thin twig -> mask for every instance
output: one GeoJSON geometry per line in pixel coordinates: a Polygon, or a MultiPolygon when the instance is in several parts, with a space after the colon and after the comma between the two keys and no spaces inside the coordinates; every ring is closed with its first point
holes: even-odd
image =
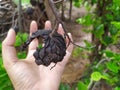
{"type": "MultiPolygon", "coordinates": [[[[88,86],[88,90],[92,90],[93,86],[94,88],[95,86],[97,82],[96,82],[91,79],[90,78],[90,82],[88,86]]],[[[104,58],[100,60],[95,67],[98,68],[102,63],[106,61],[110,61],[110,59],[108,58],[104,58]]]]}
{"type": "Polygon", "coordinates": [[[70,0],[70,4],[69,15],[69,20],[71,20],[72,12],[72,6],[73,0],[70,0]]]}
{"type": "Polygon", "coordinates": [[[3,36],[7,35],[8,32],[3,32],[5,33],[0,34],[0,37],[4,37],[3,36]]]}
{"type": "Polygon", "coordinates": [[[14,27],[15,25],[15,16],[17,12],[16,9],[14,13],[13,12],[12,22],[12,26],[10,27],[14,27]]]}
{"type": "Polygon", "coordinates": [[[90,81],[90,82],[88,86],[88,90],[93,90],[91,89],[92,87],[93,85],[94,87],[95,80],[94,82],[91,78],[90,81]]]}
{"type": "Polygon", "coordinates": [[[21,17],[22,8],[21,7],[21,0],[19,0],[18,10],[20,11],[18,11],[19,15],[18,18],[19,30],[22,30],[21,17]]]}
{"type": "Polygon", "coordinates": [[[65,19],[64,12],[65,10],[64,9],[65,7],[64,2],[65,4],[64,0],[62,0],[62,5],[61,12],[62,10],[61,17],[63,21],[65,19]]]}
{"type": "Polygon", "coordinates": [[[107,58],[103,58],[103,59],[99,61],[95,67],[98,68],[100,65],[101,64],[106,61],[110,61],[111,60],[107,58]]]}
{"type": "MultiPolygon", "coordinates": [[[[52,34],[57,31],[57,29],[59,25],[59,22],[61,24],[65,33],[65,37],[66,35],[69,40],[69,42],[68,47],[70,43],[75,44],[73,45],[77,46],[81,48],[88,49],[87,47],[83,47],[79,45],[76,44],[72,41],[71,40],[68,34],[67,33],[66,27],[65,26],[60,17],[60,14],[56,11],[58,11],[57,8],[56,8],[54,3],[53,0],[48,0],[49,5],[54,15],[56,20],[56,24],[54,30],[53,28],[52,34]]],[[[92,46],[94,47],[90,47],[88,48],[93,48],[97,46],[92,46]]]]}
{"type": "Polygon", "coordinates": [[[54,1],[55,4],[62,2],[62,0],[56,0],[58,1],[54,1]]]}

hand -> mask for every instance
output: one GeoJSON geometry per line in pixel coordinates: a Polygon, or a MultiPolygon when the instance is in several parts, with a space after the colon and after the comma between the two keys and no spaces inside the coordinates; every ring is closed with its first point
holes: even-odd
{"type": "MultiPolygon", "coordinates": [[[[61,76],[65,67],[66,63],[67,63],[73,49],[73,45],[71,43],[69,46],[66,51],[66,54],[63,60],[62,61],[57,63],[55,67],[51,70],[50,69],[53,65],[54,67],[54,63],[51,63],[48,67],[41,65],[36,65],[35,60],[33,56],[33,54],[38,46],[38,41],[39,40],[35,39],[30,43],[28,51],[28,54],[26,58],[27,59],[21,60],[18,59],[16,54],[16,50],[14,46],[15,42],[15,37],[16,35],[14,30],[12,29],[10,29],[7,36],[3,42],[2,45],[2,52],[3,62],[6,70],[12,82],[15,89],[16,90],[58,90],[61,79],[61,76]]],[[[30,35],[37,30],[38,30],[37,25],[35,21],[32,21],[30,27],[30,35]]],[[[51,29],[51,25],[50,21],[46,21],[45,25],[45,29],[51,29]]],[[[59,25],[58,29],[58,33],[59,33],[63,35],[64,33],[63,29],[61,25],[59,25]]],[[[69,36],[71,39],[72,40],[71,34],[69,34],[69,36]]],[[[66,39],[66,42],[68,42],[68,39],[66,39]]]]}

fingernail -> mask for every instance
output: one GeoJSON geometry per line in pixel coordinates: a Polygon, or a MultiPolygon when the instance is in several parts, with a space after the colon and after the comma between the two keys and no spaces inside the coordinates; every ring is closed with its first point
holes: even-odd
{"type": "Polygon", "coordinates": [[[46,30],[50,30],[52,27],[51,22],[50,21],[46,21],[45,24],[45,28],[46,30]]]}
{"type": "MultiPolygon", "coordinates": [[[[15,31],[12,27],[8,32],[7,38],[8,37],[10,36],[12,32],[15,32],[15,31]]],[[[17,33],[15,33],[15,34],[16,34],[17,33]]]]}
{"type": "Polygon", "coordinates": [[[68,35],[71,41],[73,41],[72,36],[71,32],[70,34],[69,32],[68,35]]]}
{"type": "Polygon", "coordinates": [[[60,22],[59,27],[60,28],[62,28],[62,24],[60,22]]]}
{"type": "Polygon", "coordinates": [[[15,41],[15,31],[11,28],[8,32],[8,33],[5,39],[6,43],[10,44],[8,45],[13,45],[13,44],[15,41]]]}
{"type": "Polygon", "coordinates": [[[48,20],[47,19],[46,24],[50,24],[52,23],[48,20]]]}
{"type": "Polygon", "coordinates": [[[37,22],[33,20],[30,25],[32,27],[36,27],[37,23],[37,22]]]}
{"type": "Polygon", "coordinates": [[[36,21],[34,20],[30,23],[36,23],[36,21]]]}
{"type": "Polygon", "coordinates": [[[69,36],[71,36],[71,33],[68,33],[69,36]]]}

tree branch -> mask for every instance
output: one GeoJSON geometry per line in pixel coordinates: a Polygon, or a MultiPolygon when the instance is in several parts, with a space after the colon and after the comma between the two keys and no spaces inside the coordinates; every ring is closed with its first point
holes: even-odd
{"type": "Polygon", "coordinates": [[[19,16],[18,14],[18,20],[19,30],[22,30],[21,17],[22,8],[21,7],[21,0],[19,0],[18,11],[19,16]]]}
{"type": "MultiPolygon", "coordinates": [[[[54,28],[52,32],[52,34],[57,31],[59,23],[62,24],[63,29],[65,33],[64,36],[65,34],[65,38],[66,36],[69,40],[69,42],[68,47],[70,43],[71,43],[76,46],[84,49],[90,49],[95,47],[97,46],[88,47],[90,48],[86,47],[83,47],[76,44],[72,41],[71,40],[68,34],[67,33],[66,27],[65,26],[60,17],[60,14],[56,11],[58,11],[56,7],[55,8],[55,4],[53,0],[48,0],[49,5],[55,17],[56,21],[55,27],[54,28]]],[[[51,34],[51,36],[52,36],[52,35],[51,34]]]]}

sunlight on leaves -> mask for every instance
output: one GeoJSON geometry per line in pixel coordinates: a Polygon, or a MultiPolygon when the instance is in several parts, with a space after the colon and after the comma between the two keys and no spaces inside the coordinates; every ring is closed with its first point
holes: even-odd
{"type": "Polygon", "coordinates": [[[93,72],[91,75],[91,79],[95,81],[99,81],[102,77],[101,73],[99,72],[93,72]]]}

